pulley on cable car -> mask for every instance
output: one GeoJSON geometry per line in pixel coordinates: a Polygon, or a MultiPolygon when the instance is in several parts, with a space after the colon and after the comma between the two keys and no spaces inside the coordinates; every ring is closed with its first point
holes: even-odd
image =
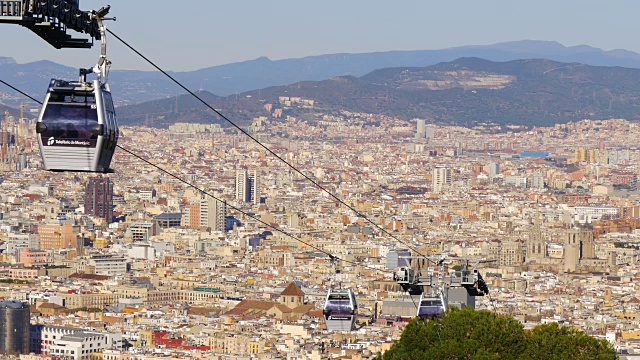
{"type": "Polygon", "coordinates": [[[91,69],[80,69],[80,80],[74,81],[52,79],[36,125],[36,131],[45,170],[62,171],[111,172],[110,165],[117,143],[119,132],[110,88],[107,82],[108,72],[111,63],[106,57],[106,29],[103,23],[104,17],[108,12],[109,6],[88,14],[99,23],[101,34],[101,54],[98,63],[91,69]],[[97,74],[97,79],[87,83],[86,76],[91,73],[97,74]]]}
{"type": "MultiPolygon", "coordinates": [[[[351,331],[355,329],[355,326],[358,308],[354,291],[350,288],[343,289],[341,288],[333,288],[333,283],[328,290],[323,309],[323,313],[327,330],[330,331],[351,331]]],[[[332,256],[331,260],[335,268],[335,274],[340,274],[340,267],[335,263],[341,260],[332,256]]]]}
{"type": "Polygon", "coordinates": [[[471,296],[484,296],[489,294],[489,289],[487,285],[482,276],[477,269],[474,269],[470,276],[463,278],[462,286],[466,288],[468,292],[471,296]]]}

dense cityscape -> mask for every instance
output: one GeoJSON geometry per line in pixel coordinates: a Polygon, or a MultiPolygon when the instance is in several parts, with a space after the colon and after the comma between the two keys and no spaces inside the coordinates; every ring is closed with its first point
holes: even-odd
{"type": "Polygon", "coordinates": [[[409,261],[402,256],[439,254],[493,260],[478,267],[488,285],[489,295],[476,297],[475,307],[517,318],[527,328],[551,322],[578,327],[586,333],[612,342],[621,354],[639,351],[637,314],[640,304],[636,287],[640,216],[637,186],[639,148],[627,146],[640,134],[638,124],[622,120],[584,121],[522,131],[437,126],[419,118],[408,122],[369,114],[344,112],[334,115],[318,113],[304,121],[291,117],[256,118],[249,130],[268,147],[367,218],[360,217],[275,158],[245,135],[215,125],[177,124],[167,129],[123,127],[120,145],[179,177],[184,183],[122,151],[116,151],[111,174],[42,171],[32,119],[7,116],[2,125],[3,180],[1,185],[2,297],[14,301],[3,304],[3,311],[21,313],[25,335],[21,360],[47,357],[122,359],[191,358],[216,359],[285,358],[290,359],[369,358],[388,349],[417,310],[414,301],[394,279],[394,271],[409,261]],[[337,281],[341,287],[354,289],[359,308],[354,332],[327,332],[322,310],[328,288],[337,281]],[[344,259],[339,275],[326,252],[344,259]]]}
{"type": "Polygon", "coordinates": [[[110,5],[83,10],[79,0],[0,0],[0,25],[23,30],[1,37],[0,72],[0,358],[18,360],[155,360],[176,359],[389,360],[474,359],[527,360],[640,359],[640,204],[640,106],[640,56],[629,33],[637,5],[560,4],[543,0],[532,5],[419,3],[396,5],[328,1],[323,4],[170,2],[117,2],[122,26],[106,28],[116,20],[110,5]],[[68,49],[95,50],[96,65],[87,64],[87,52],[68,49]],[[580,44],[593,40],[603,48],[580,44]]]}

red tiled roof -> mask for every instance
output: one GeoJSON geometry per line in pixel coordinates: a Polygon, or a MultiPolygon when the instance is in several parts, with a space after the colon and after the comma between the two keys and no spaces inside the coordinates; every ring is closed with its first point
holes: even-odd
{"type": "Polygon", "coordinates": [[[253,311],[264,313],[279,303],[269,301],[249,300],[245,299],[239,303],[232,309],[226,312],[225,315],[236,316],[243,316],[253,311]]]}
{"type": "Polygon", "coordinates": [[[293,282],[291,282],[283,291],[280,295],[289,296],[303,296],[306,294],[293,282]]]}
{"type": "Polygon", "coordinates": [[[111,278],[111,276],[92,274],[79,273],[75,273],[71,275],[70,274],[69,278],[76,279],[94,280],[98,281],[102,281],[107,280],[111,278]]]}

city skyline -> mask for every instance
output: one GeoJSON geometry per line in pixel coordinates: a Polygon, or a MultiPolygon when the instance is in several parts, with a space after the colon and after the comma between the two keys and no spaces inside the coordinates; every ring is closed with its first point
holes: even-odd
{"type": "MultiPolygon", "coordinates": [[[[467,56],[461,60],[424,69],[395,67],[360,78],[327,76],[327,81],[268,88],[188,110],[194,99],[174,95],[140,107],[139,122],[116,121],[108,87],[96,82],[67,83],[46,97],[56,106],[82,108],[84,115],[48,118],[49,102],[38,113],[20,102],[20,112],[5,111],[0,133],[0,298],[0,356],[14,355],[21,360],[71,359],[142,360],[191,357],[206,360],[290,359],[309,360],[337,359],[378,360],[449,356],[515,358],[638,358],[640,354],[640,228],[640,123],[636,107],[640,69],[563,64],[540,58],[497,63],[467,56]],[[116,151],[110,166],[86,171],[46,166],[45,148],[63,163],[92,161],[92,140],[116,151]],[[197,123],[216,115],[244,122],[233,127],[197,123]],[[58,129],[64,142],[45,141],[43,133],[58,129]],[[77,129],[87,129],[85,143],[77,129]]],[[[628,44],[632,19],[631,9],[619,3],[606,7],[593,0],[518,5],[497,0],[459,4],[327,2],[320,5],[289,1],[212,4],[194,1],[150,4],[115,0],[112,16],[135,13],[137,22],[118,20],[112,29],[163,66],[191,66],[267,51],[277,55],[345,48],[352,52],[383,47],[433,46],[516,36],[556,36],[568,44],[583,39],[610,45],[628,44]],[[235,29],[239,12],[247,26],[235,29]]],[[[20,35],[12,38],[18,58],[39,55],[66,60],[78,51],[32,53],[34,41],[20,35]]],[[[145,74],[131,84],[118,83],[115,71],[110,86],[129,89],[130,95],[164,88],[145,74]]],[[[110,57],[135,67],[121,45],[110,38],[110,57]]],[[[14,66],[10,82],[24,88],[28,72],[14,66]]],[[[19,3],[0,2],[6,17],[18,14],[19,3]]],[[[605,57],[634,61],[635,54],[612,52],[605,57]]],[[[578,46],[571,50],[586,58],[589,50],[578,46]]],[[[53,0],[39,8],[57,12],[53,0]]],[[[261,69],[258,78],[279,71],[261,69]]],[[[1,100],[18,98],[1,92],[1,100]]],[[[83,0],[82,8],[99,5],[83,0]]],[[[516,45],[547,47],[536,42],[516,45]]],[[[86,60],[83,52],[72,65],[86,60]]]]}
{"type": "MultiPolygon", "coordinates": [[[[418,120],[402,120],[374,114],[343,112],[333,116],[312,108],[314,115],[303,120],[290,116],[284,121],[274,116],[255,119],[252,131],[268,144],[278,144],[297,165],[313,171],[314,177],[381,227],[367,223],[308,183],[284,170],[279,160],[256,148],[249,138],[214,127],[177,124],[170,130],[123,126],[123,144],[135,153],[153,154],[154,163],[171,172],[181,171],[191,182],[222,200],[223,208],[213,199],[122,152],[117,152],[112,174],[103,175],[113,182],[114,222],[106,223],[84,212],[86,181],[95,174],[42,172],[32,131],[9,145],[26,144],[28,167],[6,172],[0,195],[0,208],[7,217],[0,219],[0,234],[7,235],[7,249],[0,257],[8,266],[7,281],[30,283],[29,294],[13,291],[10,296],[33,304],[32,351],[47,354],[80,348],[83,341],[94,341],[94,351],[108,356],[149,352],[154,344],[161,344],[174,354],[187,347],[213,359],[218,355],[298,352],[317,360],[330,351],[344,351],[370,358],[378,351],[387,351],[407,321],[416,316],[416,308],[398,283],[395,270],[405,242],[415,248],[408,254],[449,254],[449,258],[493,260],[479,267],[491,298],[465,290],[452,282],[449,306],[471,306],[533,325],[566,321],[597,337],[635,352],[633,320],[623,317],[640,311],[628,303],[624,315],[614,305],[619,301],[629,302],[634,293],[620,277],[634,271],[640,252],[633,247],[640,243],[640,205],[635,204],[639,148],[628,144],[640,134],[639,124],[622,120],[590,120],[510,132],[495,133],[454,126],[434,126],[418,120]],[[330,342],[344,335],[332,330],[322,308],[332,280],[353,291],[359,305],[351,345],[330,342]],[[88,329],[91,318],[79,315],[80,330],[55,323],[68,313],[82,313],[84,308],[107,309],[101,316],[111,322],[102,330],[88,329]],[[199,326],[197,334],[186,334],[163,319],[182,310],[186,303],[191,317],[197,310],[209,316],[182,318],[191,326],[199,326]],[[332,275],[333,265],[327,253],[348,261],[338,274],[332,275]],[[241,223],[228,227],[224,201],[241,223]],[[272,346],[272,336],[294,339],[285,347],[272,346]],[[51,277],[70,279],[69,284],[48,286],[51,277]],[[429,128],[430,138],[418,136],[418,123],[429,128]],[[53,333],[65,333],[65,338],[43,343],[53,333]],[[252,188],[245,185],[251,174],[260,180],[252,188]],[[582,291],[585,276],[597,283],[582,291]],[[362,133],[363,125],[372,119],[377,125],[362,133]],[[21,233],[8,224],[19,223],[29,233],[21,233]],[[121,341],[131,346],[127,351],[112,345],[121,341]],[[584,308],[569,307],[579,298],[584,308]],[[401,242],[381,231],[391,231],[401,242]],[[601,332],[590,329],[604,323],[601,332]],[[310,340],[298,344],[295,336],[310,340]],[[238,320],[238,327],[225,322],[238,320]]],[[[476,280],[458,282],[473,290],[476,280]]],[[[442,266],[438,275],[452,270],[442,266]]]]}

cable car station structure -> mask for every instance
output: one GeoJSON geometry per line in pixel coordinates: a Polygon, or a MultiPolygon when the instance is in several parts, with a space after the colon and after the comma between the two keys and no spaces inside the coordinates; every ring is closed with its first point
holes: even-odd
{"type": "Polygon", "coordinates": [[[32,31],[57,49],[68,48],[91,48],[94,42],[84,38],[75,38],[71,35],[67,34],[67,30],[88,34],[92,40],[101,40],[100,28],[97,19],[91,17],[89,12],[84,12],[78,8],[78,0],[30,0],[12,1],[0,0],[0,23],[18,24],[32,31]]]}
{"type": "Polygon", "coordinates": [[[494,260],[454,257],[443,254],[427,257],[417,256],[410,256],[400,257],[416,264],[415,268],[411,266],[401,268],[393,274],[394,279],[403,289],[411,295],[420,295],[420,301],[417,307],[416,316],[420,318],[434,318],[447,311],[450,302],[459,307],[468,306],[475,307],[475,297],[489,295],[489,290],[477,267],[481,263],[493,262],[494,260]],[[421,268],[421,259],[426,259],[434,263],[438,268],[429,267],[425,270],[421,268]],[[449,269],[448,266],[454,261],[462,262],[462,270],[449,269]],[[425,292],[425,287],[430,289],[429,293],[425,292]]]}
{"type": "Polygon", "coordinates": [[[110,6],[106,6],[97,11],[83,12],[78,7],[79,0],[37,0],[7,1],[1,0],[0,5],[0,22],[19,24],[30,29],[56,48],[89,48],[94,44],[86,39],[77,39],[66,33],[68,29],[86,34],[101,42],[101,53],[96,65],[88,69],[80,68],[78,81],[52,79],[36,125],[36,132],[45,170],[63,171],[111,172],[110,165],[117,143],[119,131],[108,81],[108,74],[111,63],[107,58],[106,33],[105,20],[116,20],[105,16],[109,13],[110,6]],[[88,74],[95,74],[98,79],[87,81],[88,74]]]}

